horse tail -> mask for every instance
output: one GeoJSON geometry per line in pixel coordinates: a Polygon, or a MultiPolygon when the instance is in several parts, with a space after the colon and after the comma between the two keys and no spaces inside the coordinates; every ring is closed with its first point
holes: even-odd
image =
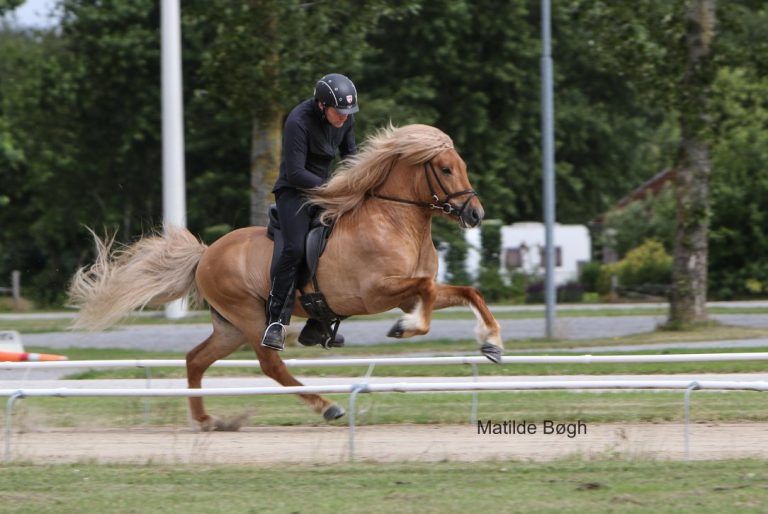
{"type": "Polygon", "coordinates": [[[149,306],[161,305],[188,295],[194,290],[196,268],[207,246],[198,240],[186,229],[168,224],[164,228],[165,235],[154,235],[145,237],[130,245],[113,250],[114,236],[103,241],[91,231],[96,243],[97,255],[94,264],[79,269],[72,279],[68,293],[69,305],[79,309],[79,313],[71,328],[93,331],[102,330],[114,325],[131,311],[149,306]]]}

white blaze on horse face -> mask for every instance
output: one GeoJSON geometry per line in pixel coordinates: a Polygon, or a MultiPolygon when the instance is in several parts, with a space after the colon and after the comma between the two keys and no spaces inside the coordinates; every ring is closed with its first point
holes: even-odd
{"type": "Polygon", "coordinates": [[[423,302],[419,299],[414,308],[410,313],[405,313],[401,318],[401,325],[406,334],[425,334],[429,331],[429,326],[425,318],[424,313],[423,302]]]}
{"type": "Polygon", "coordinates": [[[490,343],[503,349],[503,342],[501,338],[500,328],[497,322],[495,327],[490,327],[484,322],[480,313],[474,305],[470,303],[470,307],[476,317],[478,322],[475,328],[475,334],[478,341],[481,345],[486,342],[490,343]]]}

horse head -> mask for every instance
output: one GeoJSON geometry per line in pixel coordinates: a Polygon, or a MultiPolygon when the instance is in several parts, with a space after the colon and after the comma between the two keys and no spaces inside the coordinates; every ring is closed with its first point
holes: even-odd
{"type": "Polygon", "coordinates": [[[452,147],[444,150],[423,165],[424,169],[424,182],[420,189],[425,190],[425,185],[430,199],[430,208],[450,217],[456,218],[463,227],[477,227],[484,217],[484,210],[475,191],[470,183],[465,162],[452,147]]]}

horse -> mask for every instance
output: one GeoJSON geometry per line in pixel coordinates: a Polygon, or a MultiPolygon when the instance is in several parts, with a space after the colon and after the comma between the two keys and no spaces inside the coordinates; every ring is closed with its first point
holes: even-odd
{"type": "MultiPolygon", "coordinates": [[[[431,237],[431,220],[434,215],[448,216],[465,228],[479,225],[485,213],[468,177],[467,168],[448,135],[433,126],[417,125],[395,127],[390,124],[367,139],[356,154],[343,160],[327,183],[308,192],[308,203],[322,208],[322,222],[335,224],[317,268],[316,280],[332,311],[343,317],[378,313],[398,308],[403,312],[387,336],[402,338],[428,333],[433,309],[469,304],[478,321],[475,333],[483,354],[499,363],[503,347],[499,325],[479,292],[472,287],[436,283],[438,256],[431,237]]],[[[265,302],[269,294],[273,243],[264,227],[255,226],[231,231],[207,247],[186,229],[166,224],[162,233],[148,235],[127,246],[113,249],[114,239],[95,237],[97,250],[94,264],[78,269],[69,287],[70,304],[79,309],[72,328],[90,330],[107,329],[131,311],[192,295],[208,303],[214,332],[185,355],[188,388],[201,388],[203,374],[211,364],[247,344],[254,349],[264,373],[285,387],[302,385],[288,371],[278,352],[259,345],[266,326],[265,302]]],[[[201,397],[189,397],[190,417],[199,430],[234,430],[238,427],[207,414],[201,397]]],[[[342,407],[317,394],[300,394],[308,407],[329,421],[345,415],[342,407]]],[[[296,297],[295,316],[308,316],[296,297]]]]}

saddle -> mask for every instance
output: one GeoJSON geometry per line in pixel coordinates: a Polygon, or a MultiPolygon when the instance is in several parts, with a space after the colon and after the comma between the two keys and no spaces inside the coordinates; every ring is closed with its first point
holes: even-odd
{"type": "MultiPolygon", "coordinates": [[[[310,318],[318,321],[320,332],[321,345],[327,349],[335,345],[336,336],[341,321],[347,317],[335,314],[328,305],[324,294],[320,291],[316,275],[319,260],[325,249],[329,238],[333,229],[333,225],[324,225],[319,221],[319,208],[313,217],[305,243],[305,254],[297,274],[297,287],[301,293],[299,300],[304,310],[310,318]],[[311,283],[315,292],[306,292],[305,288],[311,283]]],[[[284,241],[281,231],[276,205],[271,205],[268,212],[267,236],[274,241],[274,246],[271,269],[271,275],[274,276],[277,261],[283,249],[284,241]]],[[[319,344],[311,341],[308,345],[319,344]]],[[[299,341],[305,344],[300,336],[299,341]]]]}

